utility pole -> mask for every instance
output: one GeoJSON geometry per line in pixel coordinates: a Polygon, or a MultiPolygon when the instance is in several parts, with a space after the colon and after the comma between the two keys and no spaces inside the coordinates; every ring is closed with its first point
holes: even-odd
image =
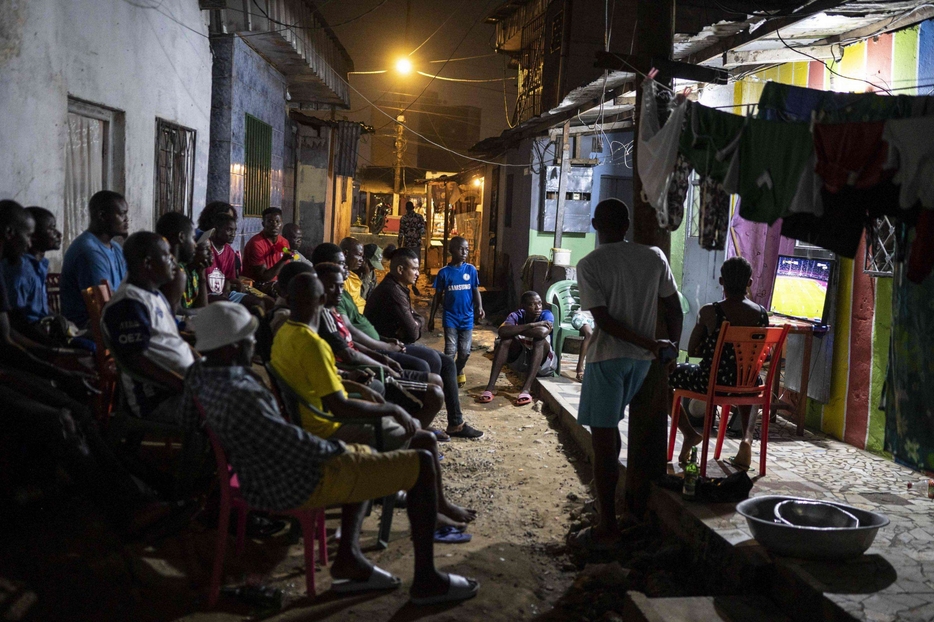
{"type": "Polygon", "coordinates": [[[400,212],[401,202],[400,198],[401,186],[401,178],[403,166],[403,159],[405,150],[404,133],[404,128],[405,118],[403,114],[399,114],[396,118],[396,135],[394,143],[395,163],[394,167],[393,206],[393,214],[397,216],[400,212]]]}
{"type": "Polygon", "coordinates": [[[554,240],[554,248],[561,248],[562,241],[568,174],[570,166],[570,120],[566,120],[563,126],[562,133],[562,146],[560,166],[556,216],[554,240]]]}
{"type": "MultiPolygon", "coordinates": [[[[628,457],[625,487],[625,503],[627,511],[636,517],[643,517],[646,513],[651,482],[661,478],[666,472],[666,437],[668,402],[668,381],[666,368],[655,360],[641,389],[630,405],[628,457]]],[[[637,28],[634,34],[632,54],[641,57],[670,59],[673,47],[675,0],[643,0],[636,3],[636,18],[637,28]]],[[[658,247],[670,258],[670,233],[659,229],[654,209],[642,197],[642,182],[636,173],[633,178],[632,226],[635,242],[658,247]]],[[[636,94],[636,117],[634,121],[635,148],[638,149],[639,131],[639,103],[642,97],[641,85],[636,94]]],[[[664,323],[659,321],[658,338],[666,338],[664,323]]],[[[639,67],[646,74],[651,67],[639,67]]],[[[642,77],[638,75],[637,80],[641,83],[642,77]]]]}

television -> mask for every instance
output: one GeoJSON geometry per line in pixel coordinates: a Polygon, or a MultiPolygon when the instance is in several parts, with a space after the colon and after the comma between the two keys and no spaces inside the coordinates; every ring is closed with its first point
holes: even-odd
{"type": "Polygon", "coordinates": [[[781,316],[819,323],[824,322],[828,283],[830,283],[835,261],[824,259],[779,255],[773,285],[770,308],[770,313],[781,316]]]}

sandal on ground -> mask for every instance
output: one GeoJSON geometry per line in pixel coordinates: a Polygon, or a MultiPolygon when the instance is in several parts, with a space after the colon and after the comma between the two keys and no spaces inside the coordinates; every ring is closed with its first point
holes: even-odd
{"type": "Polygon", "coordinates": [[[450,431],[446,433],[451,437],[463,438],[470,439],[474,439],[482,437],[484,433],[472,427],[468,424],[464,423],[462,428],[457,431],[450,431]]]}
{"type": "Polygon", "coordinates": [[[487,391],[483,391],[476,399],[477,402],[483,404],[492,402],[494,398],[494,393],[487,391]]]}
{"type": "Polygon", "coordinates": [[[457,376],[457,381],[458,387],[462,387],[466,385],[467,380],[465,374],[461,374],[457,376]]]}
{"type": "Polygon", "coordinates": [[[436,529],[434,533],[434,541],[438,543],[451,543],[453,544],[470,542],[472,538],[471,534],[464,533],[464,529],[451,526],[447,526],[436,529]]]}
{"type": "Polygon", "coordinates": [[[728,462],[731,466],[739,470],[744,471],[749,471],[751,467],[751,463],[744,464],[739,462],[736,456],[729,458],[728,462]]]}
{"type": "Polygon", "coordinates": [[[440,443],[446,442],[450,442],[450,437],[447,432],[434,427],[429,427],[428,430],[430,432],[436,437],[436,441],[440,443]]]}
{"type": "Polygon", "coordinates": [[[348,594],[359,593],[373,591],[396,589],[401,586],[401,579],[374,565],[370,576],[366,581],[345,579],[344,580],[338,579],[332,582],[332,591],[337,593],[348,594]]]}
{"type": "Polygon", "coordinates": [[[577,371],[575,374],[575,378],[577,382],[583,382],[584,372],[582,369],[581,371],[577,371]]]}
{"type": "Polygon", "coordinates": [[[449,586],[446,593],[440,595],[421,597],[411,597],[410,601],[413,605],[420,606],[426,606],[458,602],[470,599],[477,595],[479,588],[479,582],[459,575],[448,574],[449,586]]]}
{"type": "Polygon", "coordinates": [[[514,403],[516,407],[517,406],[524,406],[532,403],[532,398],[530,394],[525,392],[519,394],[514,403]]]}
{"type": "Polygon", "coordinates": [[[567,545],[573,549],[590,552],[605,551],[611,551],[619,548],[619,543],[609,544],[596,541],[593,536],[593,527],[586,527],[575,534],[568,537],[567,545]]]}

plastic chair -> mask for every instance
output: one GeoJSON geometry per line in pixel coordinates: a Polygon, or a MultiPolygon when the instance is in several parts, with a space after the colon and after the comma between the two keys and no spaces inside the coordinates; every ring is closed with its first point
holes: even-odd
{"type": "Polygon", "coordinates": [[[557,373],[560,374],[564,341],[568,338],[583,339],[579,329],[574,328],[570,321],[575,311],[580,309],[580,299],[576,280],[561,280],[551,285],[547,291],[544,302],[550,306],[555,318],[552,334],[552,346],[557,358],[557,373]]]}
{"type": "Polygon", "coordinates": [[[96,349],[94,356],[98,377],[98,384],[96,388],[101,392],[95,399],[95,411],[99,422],[104,426],[108,425],[113,406],[118,377],[118,371],[114,360],[106,344],[102,326],[103,309],[113,296],[109,283],[105,280],[99,285],[93,286],[84,290],[82,294],[89,316],[89,326],[96,349]]]}
{"type": "MultiPolygon", "coordinates": [[[[236,537],[236,555],[241,555],[244,545],[247,513],[253,508],[241,496],[237,477],[230,466],[220,441],[207,424],[206,415],[200,402],[194,397],[194,404],[199,414],[205,431],[210,441],[216,461],[220,493],[219,521],[214,563],[208,594],[208,603],[211,608],[216,604],[219,596],[227,545],[230,514],[232,508],[237,514],[236,537]]],[[[271,513],[297,518],[302,528],[304,544],[304,553],[307,596],[312,599],[316,595],[314,549],[316,537],[319,545],[319,559],[323,566],[328,564],[328,556],[326,543],[326,528],[323,508],[315,509],[298,509],[271,513]]]]}
{"type": "Polygon", "coordinates": [[[689,398],[706,402],[700,471],[701,476],[706,476],[707,454],[711,429],[717,406],[721,406],[720,422],[714,460],[719,459],[732,406],[760,405],[762,409],[762,426],[759,473],[765,476],[772,380],[779,366],[770,364],[765,384],[757,384],[762,367],[770,355],[778,356],[781,352],[790,326],[778,327],[731,327],[728,321],[724,321],[720,329],[706,394],[679,389],[674,392],[671,415],[671,427],[668,451],[668,461],[672,459],[674,450],[682,399],[689,398]],[[732,344],[735,354],[737,370],[737,386],[717,385],[717,373],[724,348],[728,344],[732,344]]]}
{"type": "Polygon", "coordinates": [[[61,314],[60,287],[61,273],[48,273],[46,277],[47,300],[50,313],[61,314]]]}
{"type": "MultiPolygon", "coordinates": [[[[316,416],[326,420],[337,421],[333,415],[324,412],[309,403],[291,387],[274,368],[271,363],[265,363],[265,368],[270,378],[274,394],[281,404],[291,423],[299,427],[302,427],[300,407],[304,406],[316,416]]],[[[396,500],[396,494],[385,496],[382,501],[383,507],[378,534],[378,546],[382,549],[387,548],[391,529],[394,508],[396,500]]],[[[370,425],[374,427],[375,449],[380,452],[384,452],[384,443],[381,425],[375,425],[374,418],[349,418],[341,417],[339,422],[343,424],[370,425]]]]}

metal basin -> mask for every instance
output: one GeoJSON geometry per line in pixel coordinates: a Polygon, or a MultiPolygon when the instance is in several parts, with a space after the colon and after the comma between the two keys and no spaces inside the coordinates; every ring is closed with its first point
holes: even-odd
{"type": "Polygon", "coordinates": [[[837,503],[783,496],[761,496],[748,499],[737,505],[737,512],[745,517],[754,538],[768,550],[774,554],[812,559],[846,559],[860,556],[871,545],[879,528],[889,525],[889,519],[880,514],[837,503]],[[794,502],[782,504],[780,516],[776,514],[777,506],[784,502],[794,502]],[[831,506],[842,513],[817,506],[831,506]],[[847,515],[856,521],[856,526],[845,526],[852,523],[847,515]],[[781,519],[786,521],[799,524],[788,524],[781,519]]]}

